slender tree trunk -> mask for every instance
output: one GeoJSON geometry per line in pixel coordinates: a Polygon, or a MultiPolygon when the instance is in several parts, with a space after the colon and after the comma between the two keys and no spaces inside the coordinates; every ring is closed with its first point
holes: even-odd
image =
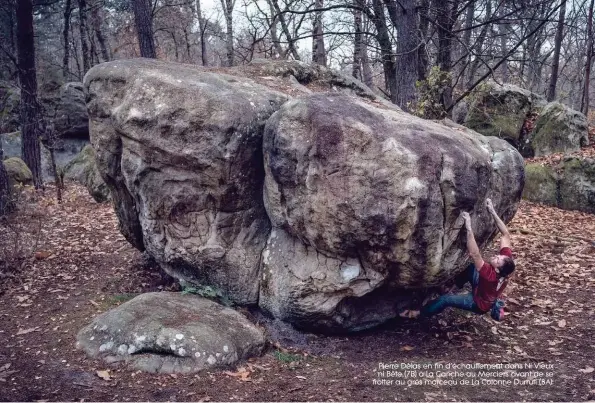
{"type": "Polygon", "coordinates": [[[288,47],[288,51],[292,56],[296,60],[300,60],[300,58],[296,48],[295,49],[295,44],[286,21],[284,15],[281,11],[277,0],[269,0],[272,5],[279,20],[283,33],[287,39],[288,47]]]}
{"type": "Polygon", "coordinates": [[[4,158],[2,144],[0,141],[0,217],[7,214],[11,209],[12,205],[11,200],[11,190],[8,178],[8,176],[3,163],[4,158]]]}
{"type": "MultiPolygon", "coordinates": [[[[273,44],[274,52],[279,56],[277,57],[283,58],[286,53],[283,49],[281,45],[277,31],[277,23],[279,19],[276,13],[272,4],[269,0],[268,2],[269,8],[272,18],[270,24],[270,28],[271,40],[273,44]]],[[[273,52],[271,57],[274,57],[273,52]]]]}
{"type": "Polygon", "coordinates": [[[197,16],[199,24],[200,36],[201,56],[202,66],[208,66],[208,59],[206,42],[205,40],[206,24],[205,20],[202,15],[201,6],[200,0],[196,0],[195,3],[197,16]]]}
{"type": "Polygon", "coordinates": [[[16,9],[17,23],[17,48],[19,71],[19,79],[21,90],[21,99],[20,106],[21,112],[22,158],[32,172],[34,185],[37,189],[42,186],[40,145],[39,138],[41,122],[41,115],[37,98],[37,85],[35,61],[33,18],[33,5],[31,0],[18,0],[16,9]]]}
{"type": "Polygon", "coordinates": [[[62,34],[63,38],[64,45],[63,66],[63,76],[66,81],[68,81],[70,70],[69,71],[70,48],[69,38],[70,20],[72,8],[71,0],[66,0],[65,4],[64,15],[64,25],[62,34]]]}
{"type": "Polygon", "coordinates": [[[438,47],[437,62],[443,76],[444,88],[441,97],[441,102],[445,111],[449,109],[452,103],[452,80],[450,75],[452,67],[452,44],[453,38],[452,31],[456,17],[455,13],[458,7],[458,1],[446,2],[448,1],[437,2],[437,21],[438,47]]]}
{"type": "Polygon", "coordinates": [[[547,95],[547,100],[551,102],[556,98],[556,91],[558,76],[560,53],[563,36],[564,26],[565,20],[566,4],[566,0],[561,0],[561,4],[560,11],[555,40],[554,51],[553,57],[551,75],[547,95]]]}
{"type": "MultiPolygon", "coordinates": [[[[317,64],[324,66],[326,66],[326,53],[324,41],[322,21],[322,11],[317,11],[314,16],[312,46],[312,61],[317,64]]],[[[315,8],[319,9],[323,8],[323,0],[315,0],[315,8]]]]}
{"type": "MultiPolygon", "coordinates": [[[[352,76],[357,79],[362,80],[362,68],[361,64],[362,48],[362,36],[363,38],[362,30],[362,11],[358,9],[354,9],[354,28],[355,32],[354,37],[354,50],[353,63],[352,76]]],[[[354,5],[359,7],[359,1],[355,0],[354,5]]]]}
{"type": "MultiPolygon", "coordinates": [[[[361,60],[363,81],[368,87],[372,88],[374,84],[373,81],[373,75],[368,56],[368,43],[370,39],[369,35],[365,34],[362,36],[361,51],[361,60]]],[[[363,30],[366,32],[370,30],[370,21],[364,14],[363,19],[363,30]]],[[[367,1],[364,1],[363,5],[367,6],[367,1]]]]}
{"type": "Polygon", "coordinates": [[[398,104],[398,98],[399,92],[397,88],[397,81],[396,66],[394,60],[394,55],[384,12],[384,7],[381,0],[372,0],[372,5],[374,13],[374,19],[373,21],[376,27],[377,34],[376,32],[377,39],[380,49],[385,79],[385,85],[390,95],[391,101],[398,104]]]}
{"type": "Polygon", "coordinates": [[[83,64],[84,74],[90,69],[90,60],[89,47],[87,39],[87,33],[86,0],[78,0],[79,14],[79,27],[83,64]]]}
{"type": "Polygon", "coordinates": [[[585,77],[583,95],[583,101],[581,106],[581,110],[584,114],[588,116],[589,109],[590,85],[590,76],[592,64],[593,52],[593,12],[595,0],[591,0],[589,8],[587,27],[588,40],[587,41],[587,55],[585,69],[585,77]]]}
{"type": "Polygon", "coordinates": [[[138,38],[141,57],[152,58],[156,58],[156,51],[152,23],[152,16],[148,0],[132,0],[133,11],[135,16],[135,22],[138,38]]]}
{"type": "MultiPolygon", "coordinates": [[[[480,64],[482,63],[480,57],[475,57],[468,71],[467,82],[466,87],[470,87],[473,83],[477,74],[480,64]]],[[[481,54],[482,53],[485,40],[488,32],[489,24],[485,24],[482,28],[479,35],[475,45],[473,48],[473,52],[481,54]]],[[[487,0],[486,5],[486,9],[485,14],[484,23],[488,21],[492,18],[492,0],[487,0]]]]}
{"type": "Polygon", "coordinates": [[[221,0],[221,2],[223,9],[226,22],[226,50],[227,62],[228,66],[234,66],[234,55],[233,32],[233,11],[235,3],[235,0],[221,0]]]}
{"type": "Polygon", "coordinates": [[[92,8],[91,19],[93,30],[98,42],[101,55],[103,61],[109,61],[110,57],[109,56],[108,46],[107,48],[105,37],[101,28],[102,22],[103,20],[101,14],[101,3],[97,2],[92,8]]]}
{"type": "Polygon", "coordinates": [[[426,78],[429,61],[426,46],[425,44],[428,36],[428,32],[429,24],[428,15],[430,7],[430,0],[421,0],[419,10],[420,41],[418,49],[418,80],[421,81],[425,80],[426,78]]]}

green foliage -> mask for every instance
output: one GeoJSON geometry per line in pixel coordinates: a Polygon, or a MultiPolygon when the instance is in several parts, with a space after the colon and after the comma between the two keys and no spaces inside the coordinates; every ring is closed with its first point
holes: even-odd
{"type": "Polygon", "coordinates": [[[442,96],[445,90],[448,90],[452,81],[451,72],[442,72],[438,66],[433,66],[425,80],[416,82],[416,86],[418,93],[417,102],[409,108],[412,113],[420,117],[427,119],[443,119],[447,115],[442,102],[442,96]]]}
{"type": "Polygon", "coordinates": [[[276,358],[280,361],[285,363],[298,362],[302,360],[303,358],[302,356],[285,352],[279,350],[275,350],[273,353],[276,358]]]}
{"type": "Polygon", "coordinates": [[[184,286],[181,294],[192,294],[200,296],[209,299],[213,300],[223,305],[228,306],[232,306],[233,302],[220,290],[210,286],[206,285],[196,285],[192,286],[184,286]]]}

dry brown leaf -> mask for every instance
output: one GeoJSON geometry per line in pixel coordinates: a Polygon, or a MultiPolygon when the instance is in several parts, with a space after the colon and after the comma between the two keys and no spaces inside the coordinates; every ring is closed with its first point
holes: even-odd
{"type": "Polygon", "coordinates": [[[96,370],[96,375],[102,379],[108,381],[112,378],[111,377],[109,373],[109,370],[98,370],[97,372],[96,370]]]}
{"type": "Polygon", "coordinates": [[[411,351],[415,349],[415,347],[407,345],[404,346],[399,349],[402,351],[411,351]]]}
{"type": "Polygon", "coordinates": [[[587,366],[589,367],[587,367],[583,369],[579,369],[578,371],[586,374],[591,373],[594,371],[595,371],[595,368],[591,367],[587,366]]]}
{"type": "Polygon", "coordinates": [[[559,328],[564,328],[566,325],[566,320],[564,319],[560,319],[562,320],[559,320],[557,325],[558,325],[559,328]]]}
{"type": "Polygon", "coordinates": [[[38,330],[40,328],[36,327],[33,327],[35,328],[23,329],[19,329],[17,333],[16,332],[17,337],[19,335],[24,335],[38,330]]]}

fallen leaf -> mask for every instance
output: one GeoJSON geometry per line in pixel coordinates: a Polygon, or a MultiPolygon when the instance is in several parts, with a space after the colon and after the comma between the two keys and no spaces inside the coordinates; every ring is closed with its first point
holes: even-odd
{"type": "Polygon", "coordinates": [[[400,351],[411,351],[415,349],[415,347],[407,345],[402,347],[401,346],[400,351]]]}
{"type": "Polygon", "coordinates": [[[24,335],[38,330],[40,328],[36,327],[35,328],[23,329],[19,329],[16,335],[24,335]]]}
{"type": "Polygon", "coordinates": [[[304,376],[297,376],[295,377],[302,380],[306,380],[307,378],[304,376]]]}
{"type": "Polygon", "coordinates": [[[97,376],[103,379],[104,380],[108,381],[112,378],[111,377],[109,373],[109,370],[100,370],[96,371],[97,376]]]}
{"type": "Polygon", "coordinates": [[[583,369],[579,369],[578,371],[586,374],[589,373],[593,373],[591,372],[595,371],[595,368],[591,367],[587,367],[583,369]]]}
{"type": "Polygon", "coordinates": [[[40,260],[42,260],[48,258],[51,254],[51,252],[47,251],[37,251],[39,252],[35,252],[34,257],[35,255],[35,259],[40,260]]]}
{"type": "Polygon", "coordinates": [[[558,321],[558,327],[560,328],[564,328],[566,326],[566,322],[565,319],[562,319],[558,321]]]}

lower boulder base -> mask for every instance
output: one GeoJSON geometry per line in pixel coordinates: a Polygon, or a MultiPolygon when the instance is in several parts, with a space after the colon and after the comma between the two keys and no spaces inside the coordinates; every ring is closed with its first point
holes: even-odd
{"type": "Polygon", "coordinates": [[[167,292],[143,294],[97,317],[77,334],[77,347],[83,350],[90,356],[95,358],[100,357],[109,362],[128,361],[137,369],[149,372],[170,373],[190,373],[209,368],[231,365],[239,361],[262,353],[265,343],[265,337],[261,330],[236,311],[195,295],[167,292]]]}

